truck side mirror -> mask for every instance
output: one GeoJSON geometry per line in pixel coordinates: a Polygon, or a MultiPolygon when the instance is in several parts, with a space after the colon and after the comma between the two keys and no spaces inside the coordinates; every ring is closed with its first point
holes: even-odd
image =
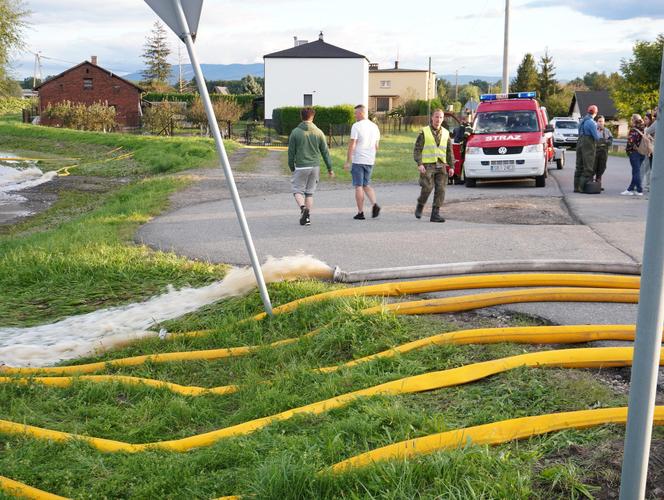
{"type": "Polygon", "coordinates": [[[551,125],[549,124],[545,126],[544,131],[546,133],[553,133],[554,131],[554,127],[551,125]]]}

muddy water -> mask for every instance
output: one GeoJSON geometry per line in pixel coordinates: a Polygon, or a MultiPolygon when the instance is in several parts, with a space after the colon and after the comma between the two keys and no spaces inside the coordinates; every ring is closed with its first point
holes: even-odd
{"type": "MultiPolygon", "coordinates": [[[[244,295],[257,286],[252,268],[232,269],[223,280],[201,288],[186,288],[179,290],[170,290],[166,293],[152,298],[144,302],[106,309],[87,314],[67,318],[56,323],[26,328],[12,328],[0,329],[0,364],[11,366],[46,366],[54,363],[100,352],[142,338],[159,334],[148,329],[163,321],[175,318],[225,298],[244,295]]],[[[277,259],[269,257],[262,268],[267,283],[301,278],[331,278],[332,270],[328,265],[310,256],[299,255],[277,259]]]]}
{"type": "MultiPolygon", "coordinates": [[[[13,219],[26,216],[32,213],[28,206],[28,199],[20,194],[20,191],[51,181],[57,174],[53,172],[44,173],[31,162],[27,162],[14,160],[0,160],[0,221],[13,219]]],[[[0,151],[0,158],[14,158],[14,155],[0,151]]]]}

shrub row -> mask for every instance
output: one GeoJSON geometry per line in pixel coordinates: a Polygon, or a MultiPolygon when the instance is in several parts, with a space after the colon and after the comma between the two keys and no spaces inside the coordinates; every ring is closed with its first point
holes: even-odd
{"type": "MultiPolygon", "coordinates": [[[[166,93],[151,92],[144,94],[142,98],[147,101],[154,102],[168,101],[175,102],[186,102],[190,104],[194,102],[199,97],[197,93],[166,93]]],[[[233,94],[229,95],[217,94],[210,94],[211,100],[213,101],[222,100],[234,102],[242,106],[246,106],[250,107],[257,96],[252,94],[233,94]]]]}
{"type": "MultiPolygon", "coordinates": [[[[323,132],[327,134],[331,125],[346,125],[350,126],[354,121],[354,107],[350,105],[339,105],[330,107],[314,106],[316,113],[314,118],[314,122],[323,132]]],[[[278,134],[288,135],[301,121],[300,113],[301,107],[284,107],[280,108],[275,108],[272,113],[272,124],[278,134]]]]}
{"type": "Polygon", "coordinates": [[[32,105],[32,101],[28,99],[24,99],[17,97],[8,97],[4,98],[0,98],[0,115],[20,113],[22,109],[26,108],[30,108],[32,105]]]}

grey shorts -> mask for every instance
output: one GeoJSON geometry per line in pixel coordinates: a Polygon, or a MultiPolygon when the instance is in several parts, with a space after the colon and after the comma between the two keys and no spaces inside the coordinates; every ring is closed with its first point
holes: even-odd
{"type": "Polygon", "coordinates": [[[291,182],[293,194],[301,194],[307,197],[313,196],[320,178],[320,166],[316,166],[311,168],[302,168],[300,169],[296,168],[292,175],[291,182]]]}

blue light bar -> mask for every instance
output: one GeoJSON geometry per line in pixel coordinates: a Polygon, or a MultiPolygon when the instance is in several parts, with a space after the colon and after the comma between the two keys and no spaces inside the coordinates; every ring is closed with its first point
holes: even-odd
{"type": "Polygon", "coordinates": [[[536,98],[536,91],[525,91],[523,92],[510,93],[494,94],[484,94],[480,95],[480,101],[489,101],[509,99],[529,99],[536,98]]]}

